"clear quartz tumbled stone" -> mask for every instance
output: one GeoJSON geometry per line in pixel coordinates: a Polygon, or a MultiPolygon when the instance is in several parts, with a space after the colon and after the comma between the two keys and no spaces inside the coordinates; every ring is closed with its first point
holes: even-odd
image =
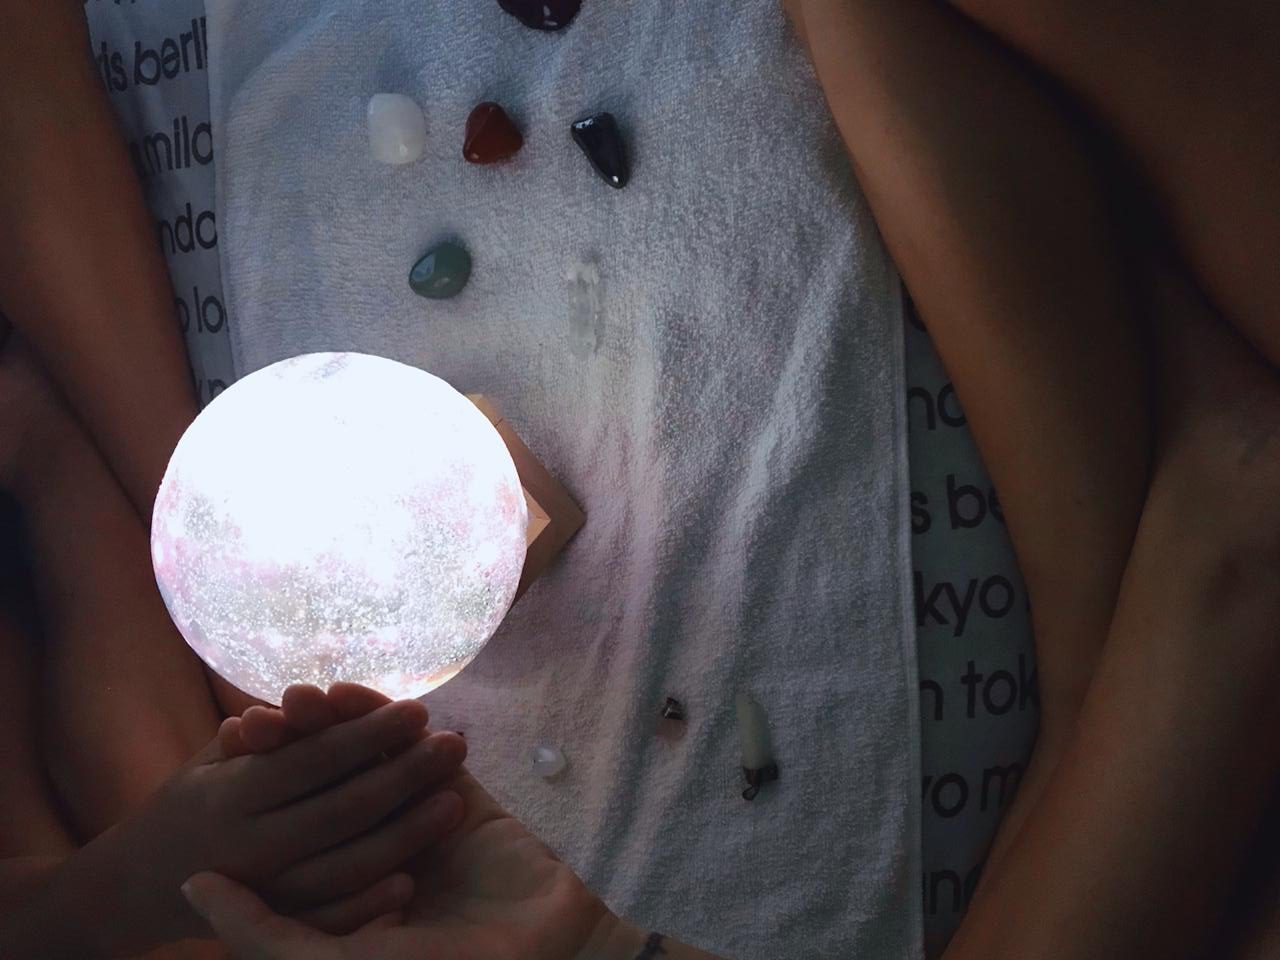
{"type": "Polygon", "coordinates": [[[540,744],[534,748],[531,754],[532,765],[534,773],[545,780],[549,780],[560,774],[567,767],[567,760],[562,751],[552,745],[540,744]]]}
{"type": "Polygon", "coordinates": [[[395,93],[377,93],[369,100],[367,113],[370,148],[374,159],[387,164],[398,165],[413,163],[422,156],[426,145],[426,126],[425,117],[419,105],[410,97],[395,93]]]}

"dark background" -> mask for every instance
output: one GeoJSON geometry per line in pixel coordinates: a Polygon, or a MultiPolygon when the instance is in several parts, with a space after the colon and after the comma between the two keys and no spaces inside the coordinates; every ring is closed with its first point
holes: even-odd
{"type": "Polygon", "coordinates": [[[21,530],[16,505],[6,492],[0,491],[0,597],[17,599],[24,591],[20,589],[25,580],[23,559],[21,530]]]}

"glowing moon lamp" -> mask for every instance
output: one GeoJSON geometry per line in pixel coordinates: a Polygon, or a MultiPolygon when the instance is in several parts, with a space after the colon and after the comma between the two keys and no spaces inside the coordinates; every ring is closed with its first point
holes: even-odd
{"type": "Polygon", "coordinates": [[[487,417],[448,384],[424,371],[383,358],[353,353],[323,353],[295,357],[250,374],[219,395],[189,427],[174,451],[155,502],[151,546],[157,582],[173,620],[187,642],[214,671],[247,694],[275,704],[290,683],[330,684],[338,680],[366,684],[394,698],[419,696],[447,681],[473,659],[499,626],[515,595],[526,551],[527,505],[512,457],[487,417]]]}

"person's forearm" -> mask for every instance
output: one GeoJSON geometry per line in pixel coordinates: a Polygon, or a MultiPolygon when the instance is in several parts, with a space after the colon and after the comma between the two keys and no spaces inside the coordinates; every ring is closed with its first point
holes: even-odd
{"type": "Polygon", "coordinates": [[[1082,140],[1034,76],[962,16],[933,0],[794,0],[827,99],[883,235],[956,390],[1000,499],[1031,603],[1040,680],[1041,722],[1035,754],[998,835],[992,859],[1002,857],[1065,749],[1104,643],[1146,487],[1150,446],[1143,358],[1100,178],[1082,140]]]}
{"type": "Polygon", "coordinates": [[[885,240],[955,387],[999,496],[1030,595],[1041,667],[1044,733],[1069,732],[1106,634],[1146,487],[1150,446],[1143,358],[1100,177],[1081,137],[1024,67],[958,13],[932,0],[798,0],[823,90],[885,240]]]}
{"type": "Polygon", "coordinates": [[[1107,651],[1081,717],[1076,739],[1014,846],[980,891],[945,960],[996,960],[1031,957],[1048,960],[1194,956],[1235,876],[1243,847],[1257,823],[1276,769],[1276,727],[1280,714],[1272,687],[1277,667],[1274,634],[1280,605],[1274,595],[1274,564],[1215,544],[1213,535],[1188,534],[1189,521],[1198,521],[1207,501],[1202,495],[1183,498],[1157,484],[1144,519],[1107,651]]]}
{"type": "Polygon", "coordinates": [[[78,956],[84,945],[81,941],[82,922],[85,918],[80,913],[80,906],[73,904],[67,907],[58,903],[56,895],[50,895],[53,878],[59,875],[66,861],[49,858],[23,858],[0,862],[0,890],[4,891],[0,905],[0,955],[10,960],[41,960],[46,957],[56,960],[78,956]]]}
{"type": "Polygon", "coordinates": [[[0,956],[8,960],[104,960],[137,956],[167,943],[173,943],[198,933],[197,919],[185,907],[176,889],[170,891],[150,870],[157,852],[143,822],[135,818],[116,825],[58,863],[47,862],[26,877],[20,895],[16,887],[0,915],[0,956]]]}
{"type": "Polygon", "coordinates": [[[1042,798],[1023,792],[1018,804],[1027,824],[993,861],[947,960],[1118,958],[1189,955],[1207,928],[1262,803],[1277,758],[1253,745],[1278,718],[1265,689],[1278,664],[1265,642],[1276,616],[1265,574],[1252,579],[1253,590],[1216,596],[1228,571],[1257,569],[1217,517],[1190,536],[1186,520],[1205,516],[1206,506],[1249,501],[1203,483],[1193,496],[1175,496],[1169,472],[1161,495],[1149,501],[1138,554],[1129,566],[1121,616],[1108,633],[1112,605],[1095,572],[1119,582],[1146,479],[1147,401],[1140,377],[1124,378],[1133,357],[1133,325],[1126,313],[1098,185],[1069,130],[983,44],[990,44],[940,4],[916,0],[800,0],[818,72],[878,221],[955,383],[1001,496],[1032,593],[1039,653],[1050,630],[1087,630],[1090,647],[1062,646],[1043,663],[1042,681],[1056,685],[1064,669],[1076,677],[1067,693],[1089,696],[1083,710],[1064,723],[1053,712],[1071,701],[1048,700],[1045,714],[1059,742],[1072,744],[1042,798]],[[1078,574],[1088,610],[1039,603],[1039,582],[1068,597],[1078,574]]]}
{"type": "Polygon", "coordinates": [[[1280,703],[1272,691],[1280,663],[1275,624],[1280,620],[1280,501],[1279,386],[1273,370],[1211,312],[1199,291],[1154,253],[1137,267],[1150,267],[1161,434],[1160,456],[1107,646],[1071,749],[1007,858],[986,878],[946,960],[988,960],[1031,956],[1055,960],[1198,956],[1228,896],[1280,771],[1280,742],[1271,734],[1280,721],[1280,703]]]}
{"type": "Polygon", "coordinates": [[[75,855],[59,863],[45,863],[38,872],[27,871],[23,877],[22,894],[7,897],[0,922],[0,955],[9,960],[98,960],[129,955],[138,944],[118,945],[111,943],[113,930],[128,922],[117,907],[119,877],[103,870],[102,865],[80,860],[75,855]]]}
{"type": "Polygon", "coordinates": [[[15,27],[0,32],[0,62],[6,63],[5,82],[0,85],[0,303],[66,393],[144,518],[149,519],[151,505],[170,452],[196,411],[194,392],[174,311],[174,300],[151,220],[112,111],[90,60],[82,3],[58,0],[33,5],[23,0],[0,0],[0,19],[15,27]]]}

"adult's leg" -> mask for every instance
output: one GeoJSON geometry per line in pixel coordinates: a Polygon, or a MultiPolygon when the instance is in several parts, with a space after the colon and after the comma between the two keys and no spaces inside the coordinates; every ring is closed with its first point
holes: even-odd
{"type": "Polygon", "coordinates": [[[81,838],[91,837],[117,821],[214,735],[220,718],[201,665],[172,627],[153,580],[146,532],[111,473],[20,342],[11,340],[0,356],[0,482],[14,493],[22,507],[32,547],[45,642],[44,739],[50,771],[70,820],[81,838]]]}
{"type": "Polygon", "coordinates": [[[155,220],[148,210],[117,118],[95,67],[82,3],[65,0],[29,4],[26,0],[0,0],[0,22],[23,25],[0,32],[0,61],[6,65],[0,91],[0,300],[86,425],[145,522],[171,450],[196,412],[195,396],[181,335],[174,320],[174,295],[156,239],[155,220]]]}
{"type": "Polygon", "coordinates": [[[1238,881],[1229,907],[1213,940],[1214,948],[1205,954],[1202,960],[1218,960],[1223,957],[1232,960],[1273,960],[1280,955],[1280,783],[1258,830],[1251,841],[1249,860],[1238,881]]]}
{"type": "Polygon", "coordinates": [[[1147,482],[1149,449],[1146,387],[1136,319],[1123,282],[1121,259],[1098,174],[1078,136],[1027,68],[965,17],[933,0],[799,0],[798,4],[822,83],[883,233],[952,379],[996,486],[1032,601],[1042,705],[1041,734],[1034,759],[1001,832],[1000,845],[1015,832],[1068,740],[1109,626],[1147,482]]]}
{"type": "Polygon", "coordinates": [[[1274,635],[1280,604],[1275,588],[1280,556],[1280,380],[1244,339],[1219,317],[1191,283],[1160,267],[1155,275],[1160,383],[1160,451],[1112,630],[1071,746],[1011,850],[988,876],[948,954],[948,960],[1038,957],[1058,960],[1196,956],[1228,893],[1280,771],[1280,745],[1270,733],[1280,722],[1280,701],[1273,695],[1280,654],[1274,635]]]}
{"type": "Polygon", "coordinates": [[[75,845],[57,810],[54,795],[46,777],[39,749],[39,726],[36,706],[38,679],[34,641],[7,610],[0,608],[0,811],[0,910],[19,899],[31,878],[72,851],[75,845]]]}
{"type": "MultiPolygon", "coordinates": [[[[0,913],[22,909],[23,900],[77,847],[68,826],[64,823],[45,772],[40,746],[41,737],[36,702],[40,682],[35,641],[6,610],[0,607],[0,811],[0,913]]],[[[160,949],[148,954],[146,960],[226,960],[228,953],[217,944],[189,942],[160,949]]]]}
{"type": "Polygon", "coordinates": [[[1275,263],[1280,247],[1280,89],[1280,4],[1269,0],[949,0],[1032,58],[1081,96],[1118,139],[1153,189],[1179,240],[1183,254],[1214,301],[1273,364],[1280,364],[1280,275],[1275,263]]]}
{"type": "MultiPolygon", "coordinates": [[[[69,827],[64,823],[46,774],[40,748],[41,738],[36,700],[40,684],[35,641],[8,612],[0,607],[0,811],[0,913],[22,909],[23,900],[77,847],[69,827]]],[[[226,960],[228,953],[217,944],[188,942],[150,952],[145,960],[226,960]]]]}
{"type": "MultiPolygon", "coordinates": [[[[73,839],[56,806],[55,796],[45,772],[40,744],[40,723],[36,704],[40,677],[35,639],[23,628],[0,589],[0,809],[5,813],[0,819],[0,912],[15,909],[32,885],[75,848],[73,839]]],[[[11,335],[11,327],[4,316],[0,314],[0,351],[11,335]]],[[[13,452],[0,445],[0,462],[13,452]]]]}

